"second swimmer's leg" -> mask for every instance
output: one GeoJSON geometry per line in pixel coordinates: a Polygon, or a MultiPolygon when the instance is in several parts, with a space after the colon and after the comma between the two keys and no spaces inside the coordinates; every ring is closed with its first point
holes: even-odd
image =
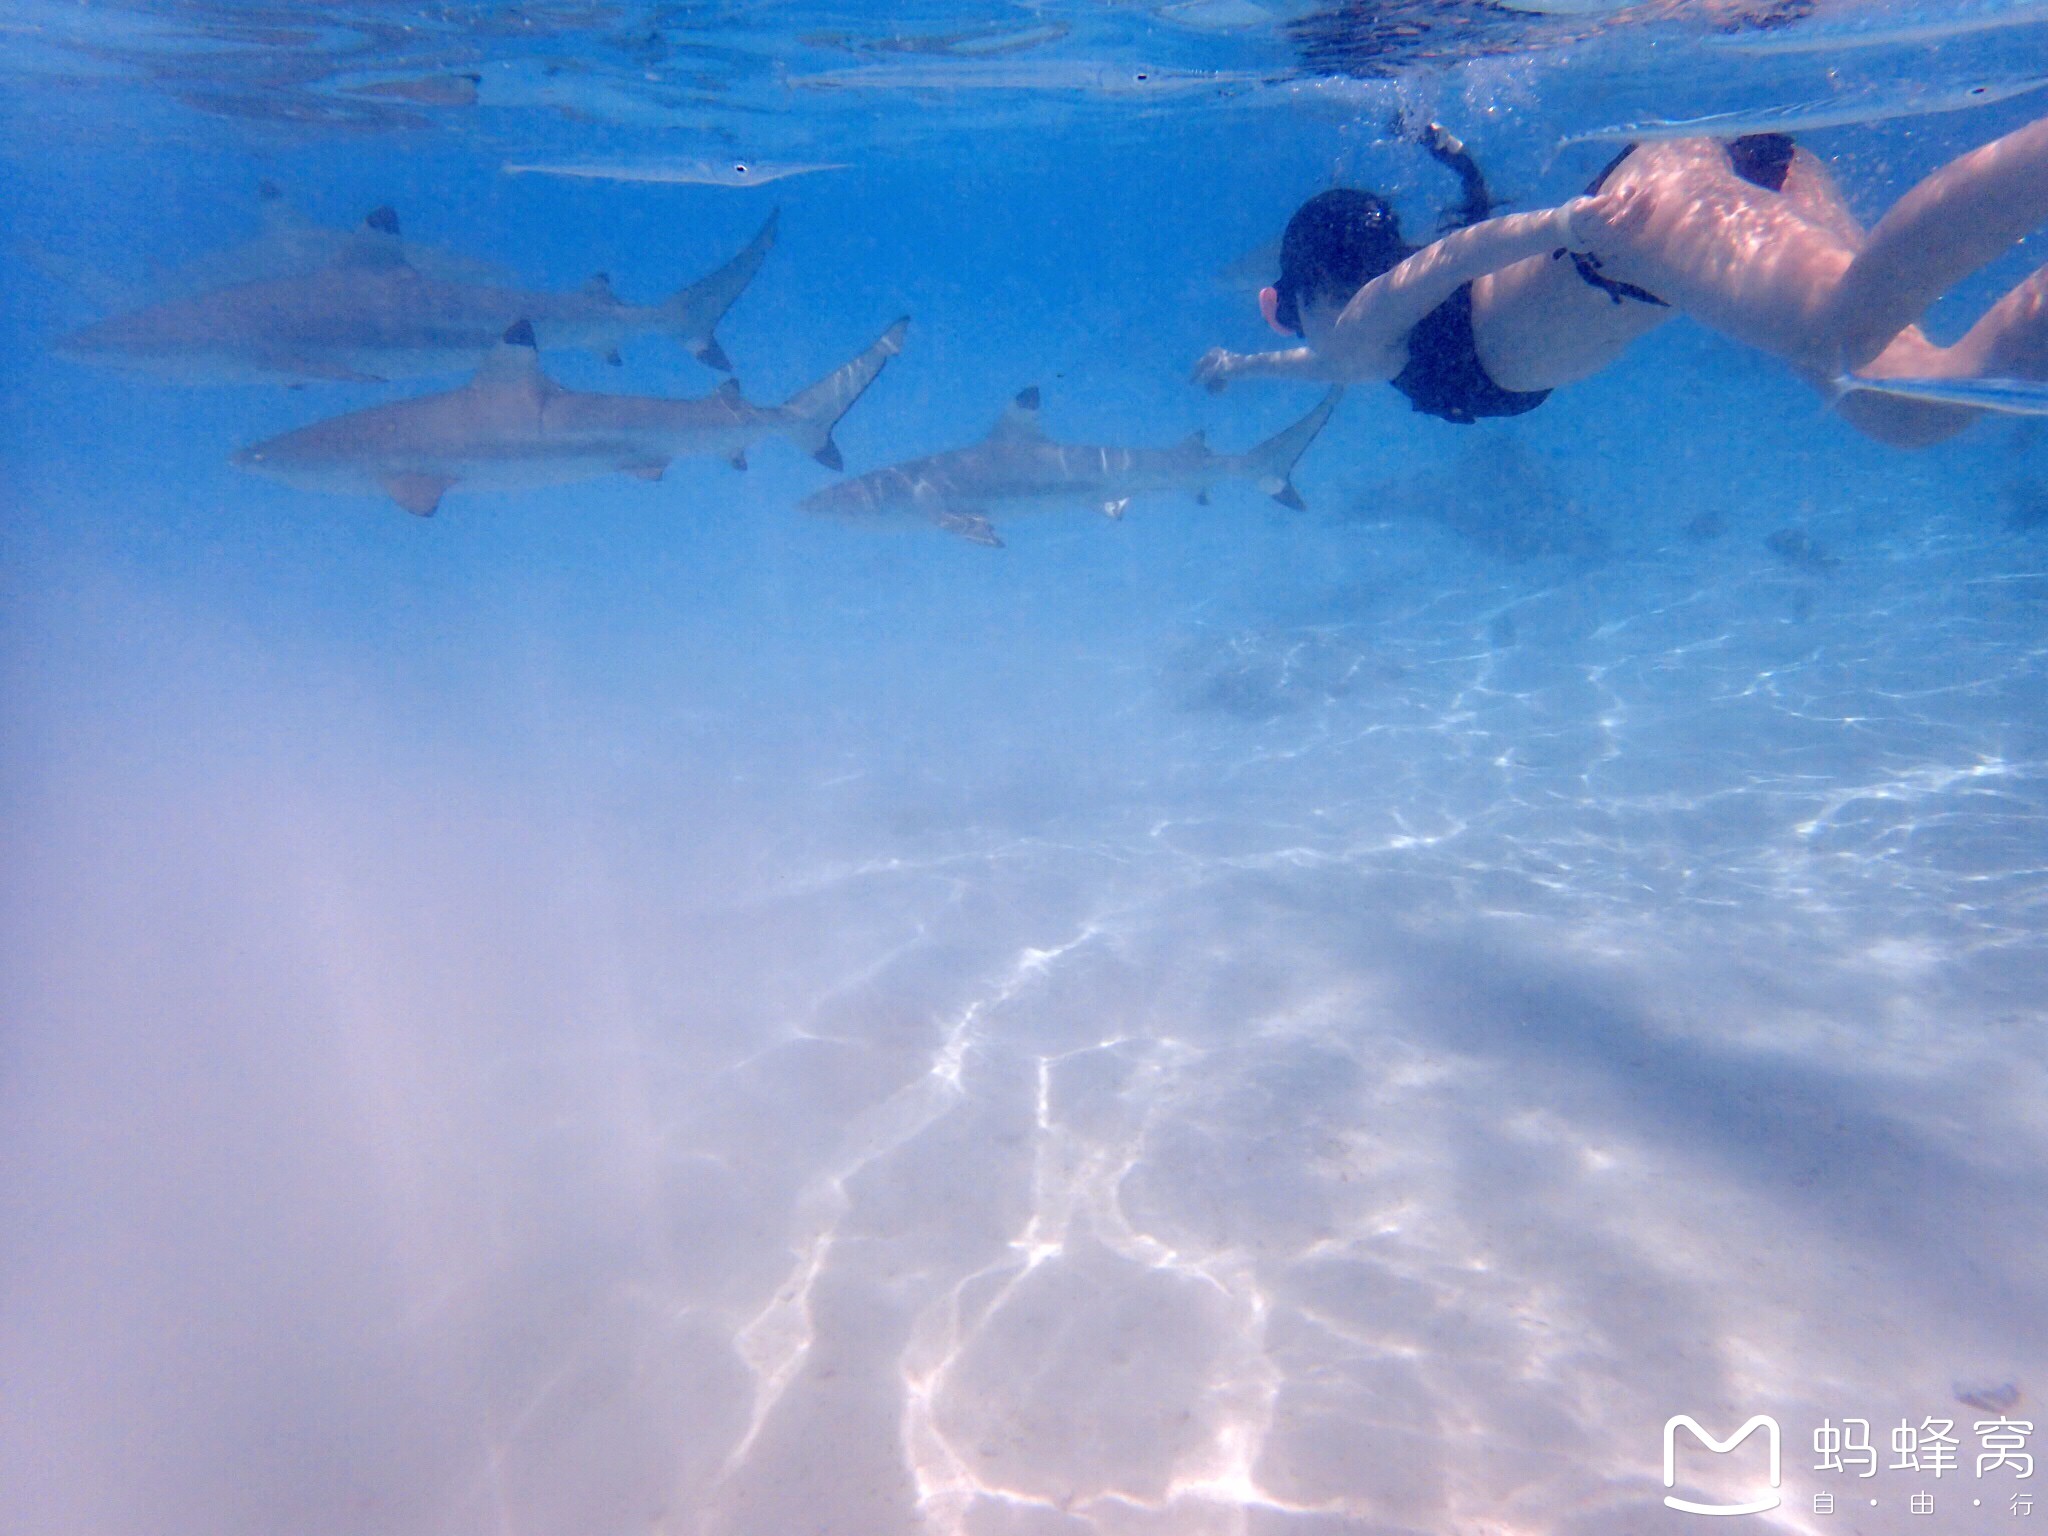
{"type": "MultiPolygon", "coordinates": [[[[1866,391],[1839,392],[1832,376],[1809,374],[1807,380],[1828,397],[1838,416],[1868,436],[1894,446],[1913,448],[1937,443],[1965,429],[1982,414],[1979,410],[1866,391]]],[[[1935,346],[1916,326],[1907,328],[1860,371],[1874,377],[1913,378],[1952,377],[1964,371],[1959,349],[1935,346]]]]}
{"type": "Polygon", "coordinates": [[[1946,350],[1958,376],[2022,378],[2048,381],[2048,267],[2041,268],[2010,291],[1978,321],[1960,342],[1946,350]]]}
{"type": "MultiPolygon", "coordinates": [[[[1875,377],[2004,378],[2048,380],[2048,268],[2042,268],[2016,287],[1988,311],[1957,344],[1938,347],[1910,326],[1859,371],[1875,377]]],[[[1870,436],[1898,446],[1917,447],[1940,441],[1965,428],[1982,413],[1975,410],[1865,392],[1851,392],[1834,399],[1835,409],[1846,420],[1870,436]]],[[[1830,381],[1815,377],[1812,381],[1826,392],[1830,381]]]]}
{"type": "Polygon", "coordinates": [[[1987,264],[2048,219],[2048,118],[2042,118],[1946,165],[1915,186],[1883,216],[1835,286],[1819,318],[1842,369],[1854,370],[1878,355],[1892,339],[1956,282],[1987,264]]]}

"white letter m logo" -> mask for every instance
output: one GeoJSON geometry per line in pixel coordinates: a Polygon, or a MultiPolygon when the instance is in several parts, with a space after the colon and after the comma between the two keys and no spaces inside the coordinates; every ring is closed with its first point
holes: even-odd
{"type": "Polygon", "coordinates": [[[1670,1508],[1689,1513],[1717,1516],[1733,1516],[1763,1513],[1779,1506],[1782,1500],[1778,1490],[1781,1484],[1781,1431],[1776,1419],[1759,1414],[1750,1419],[1725,1441],[1717,1440],[1689,1415],[1676,1415],[1666,1421],[1663,1433],[1663,1480],[1667,1488],[1676,1487],[1676,1435],[1681,1426],[1688,1430],[1714,1454],[1730,1452],[1760,1427],[1767,1432],[1770,1495],[1751,1503],[1735,1505],[1713,1505],[1694,1502],[1667,1495],[1663,1502],[1670,1508]]]}

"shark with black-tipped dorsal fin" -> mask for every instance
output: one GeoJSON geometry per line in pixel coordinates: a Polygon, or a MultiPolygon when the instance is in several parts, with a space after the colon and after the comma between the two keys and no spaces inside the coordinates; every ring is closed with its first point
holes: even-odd
{"type": "Polygon", "coordinates": [[[1085,505],[1119,519],[1134,496],[1185,491],[1206,502],[1209,487],[1228,478],[1248,479],[1281,504],[1298,509],[1304,506],[1291,481],[1291,469],[1327,421],[1343,391],[1333,388],[1307,416],[1243,454],[1219,454],[1209,449],[1200,431],[1168,449],[1063,444],[1048,438],[1039,423],[1040,391],[1035,386],[1021,392],[981,442],[881,468],[824,489],[800,503],[805,510],[863,520],[894,515],[921,519],[978,544],[1002,547],[988,516],[992,509],[1042,505],[1085,505]]]}
{"type": "Polygon", "coordinates": [[[515,320],[528,320],[541,346],[615,356],[620,342],[643,332],[667,332],[714,370],[732,371],[713,329],[753,278],[774,243],[777,218],[773,213],[748,245],[720,268],[653,306],[622,303],[601,274],[574,293],[543,293],[433,276],[408,261],[394,211],[374,210],[330,261],[315,269],[229,285],[155,304],[87,326],[58,343],[61,355],[189,383],[328,380],[370,382],[457,372],[474,367],[515,320]]]}
{"type": "Polygon", "coordinates": [[[565,389],[543,373],[536,354],[534,328],[523,319],[513,325],[469,382],[456,389],[342,415],[268,440],[234,455],[237,466],[307,489],[388,496],[410,514],[431,516],[451,489],[520,489],[581,481],[616,473],[658,481],[673,458],[717,454],[743,470],[747,448],[769,436],[785,436],[829,469],[844,467],[832,429],[899,350],[909,321],[897,321],[858,356],[778,406],[751,405],[731,379],[707,398],[678,399],[586,393],[565,389]]]}

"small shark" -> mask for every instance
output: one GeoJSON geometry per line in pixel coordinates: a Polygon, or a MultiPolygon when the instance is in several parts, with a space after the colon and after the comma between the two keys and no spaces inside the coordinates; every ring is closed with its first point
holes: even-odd
{"type": "Polygon", "coordinates": [[[772,434],[787,437],[830,469],[844,467],[832,429],[899,350],[908,324],[900,318],[860,355],[779,406],[750,405],[730,378],[708,398],[676,399],[585,393],[565,389],[541,371],[531,323],[516,321],[468,383],[456,389],[342,415],[262,442],[234,455],[235,465],[303,488],[349,494],[384,494],[418,517],[431,516],[449,489],[516,489],[583,481],[619,471],[652,482],[678,457],[717,454],[744,470],[746,448],[772,434]]]}
{"type": "Polygon", "coordinates": [[[756,273],[776,238],[774,213],[746,247],[720,268],[654,306],[621,303],[602,273],[573,294],[549,294],[430,276],[406,259],[395,212],[382,207],[369,215],[344,248],[319,269],[242,283],[160,303],[89,326],[60,342],[58,351],[73,358],[197,383],[308,379],[371,382],[455,372],[474,366],[513,322],[526,318],[543,346],[581,348],[616,362],[620,341],[645,331],[668,331],[708,367],[731,372],[713,329],[756,273]]]}
{"type": "Polygon", "coordinates": [[[1035,386],[1020,392],[984,440],[977,443],[875,470],[814,494],[801,503],[804,510],[865,520],[880,514],[909,514],[981,545],[1003,547],[984,510],[990,506],[1058,503],[1091,505],[1113,519],[1120,518],[1133,496],[1187,490],[1206,503],[1209,487],[1225,478],[1248,478],[1279,503],[1298,510],[1304,506],[1290,478],[1292,467],[1327,421],[1343,391],[1333,388],[1307,416],[1244,454],[1214,454],[1198,431],[1173,448],[1155,449],[1060,444],[1046,437],[1039,423],[1040,391],[1035,386]]]}

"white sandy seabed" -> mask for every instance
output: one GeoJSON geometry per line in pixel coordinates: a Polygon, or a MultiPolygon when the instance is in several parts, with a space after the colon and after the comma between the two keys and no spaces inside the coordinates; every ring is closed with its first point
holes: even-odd
{"type": "MultiPolygon", "coordinates": [[[[1159,655],[1120,659],[1123,696],[1067,741],[1000,763],[960,732],[815,718],[753,754],[679,704],[626,735],[555,717],[514,772],[482,744],[427,744],[365,694],[181,652],[156,703],[112,737],[47,730],[14,865],[9,1016],[0,1520],[11,1532],[686,1533],[1613,1533],[1683,1529],[1661,1506],[1660,1430],[1682,1411],[1724,1434],[1758,1411],[1786,1426],[1784,1529],[1834,1530],[1811,1496],[1838,1488],[1859,1532],[1918,1530],[1904,1470],[1857,1483],[1810,1468],[1821,1421],[1957,1419],[1966,1468],[1939,1484],[1944,1531],[2012,1528],[2004,1472],[1972,1477],[1969,1390],[2045,1383],[2039,887],[2042,762],[2014,721],[2037,676],[2038,595],[1957,607],[1954,588],[1876,555],[1827,586],[1821,611],[1728,618],[1735,596],[1632,576],[1604,613],[1559,590],[1507,597],[1478,583],[1342,621],[1191,625],[1159,655]]],[[[1741,1495],[1756,1468],[1731,1462],[1704,1493],[1741,1495]]]]}

